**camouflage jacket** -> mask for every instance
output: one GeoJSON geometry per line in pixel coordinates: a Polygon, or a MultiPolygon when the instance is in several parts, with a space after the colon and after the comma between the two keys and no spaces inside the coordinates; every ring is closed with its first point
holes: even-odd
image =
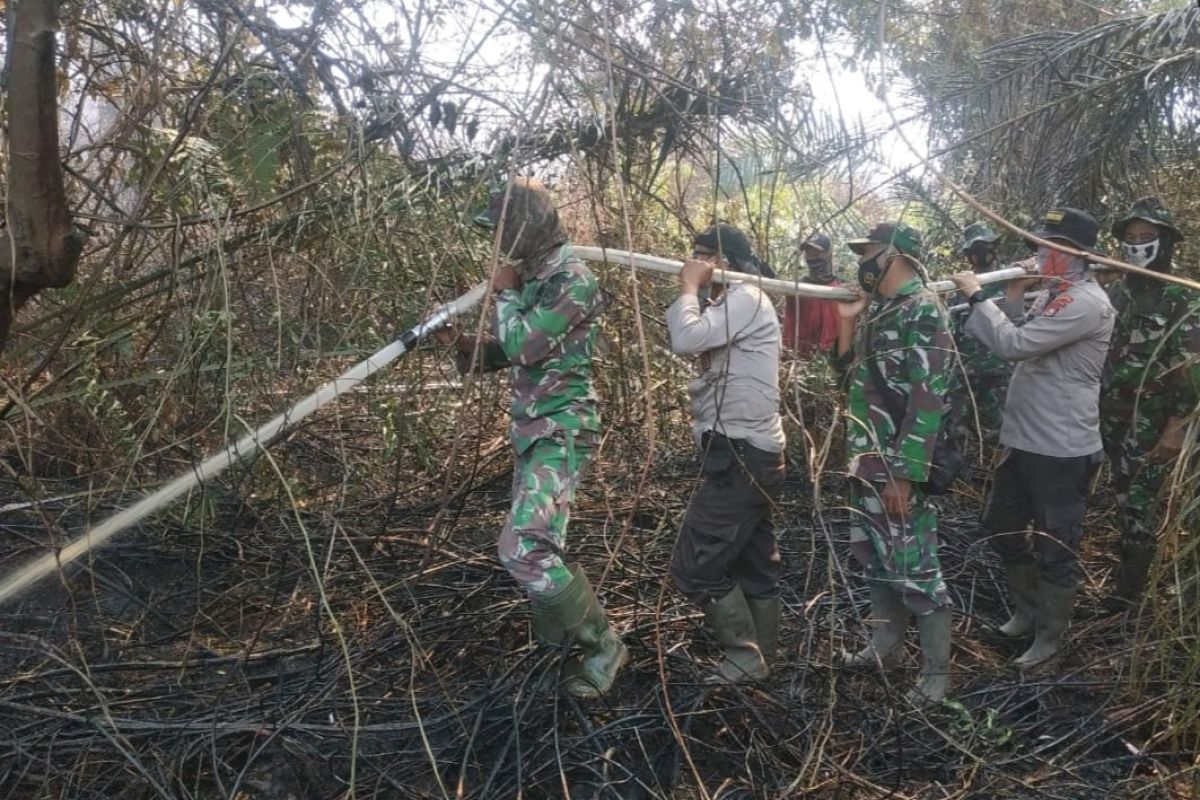
{"type": "MultiPolygon", "coordinates": [[[[480,351],[481,366],[485,371],[510,367],[512,437],[517,453],[525,452],[535,441],[565,430],[600,431],[598,399],[593,382],[592,359],[596,344],[599,319],[606,301],[592,272],[575,256],[566,244],[547,259],[531,280],[526,280],[520,288],[500,291],[496,296],[491,335],[480,351]]],[[[469,358],[469,353],[460,357],[460,369],[469,358]]]]}
{"type": "MultiPolygon", "coordinates": [[[[1012,367],[1010,363],[993,352],[975,337],[965,331],[965,326],[971,312],[969,308],[953,315],[953,333],[955,342],[961,361],[962,370],[974,385],[980,379],[1006,383],[1011,376],[1012,367]]],[[[1005,295],[1005,283],[995,283],[983,287],[982,291],[986,299],[998,300],[1005,295]]]]}
{"type": "Polygon", "coordinates": [[[1130,276],[1111,285],[1109,291],[1117,316],[1106,365],[1102,415],[1106,439],[1122,438],[1131,428],[1145,447],[1153,446],[1170,416],[1184,417],[1194,411],[1200,398],[1200,297],[1183,287],[1154,281],[1130,281],[1130,276]]]}
{"type": "Polygon", "coordinates": [[[847,436],[850,473],[865,480],[884,482],[893,477],[921,483],[927,480],[935,443],[945,410],[945,400],[952,369],[952,340],[948,330],[946,313],[936,298],[916,276],[899,288],[895,297],[875,299],[868,308],[866,321],[859,327],[854,348],[838,358],[835,365],[848,383],[847,436]],[[868,365],[868,358],[874,361],[892,396],[902,401],[905,412],[901,420],[894,420],[887,410],[888,404],[868,365]]]}

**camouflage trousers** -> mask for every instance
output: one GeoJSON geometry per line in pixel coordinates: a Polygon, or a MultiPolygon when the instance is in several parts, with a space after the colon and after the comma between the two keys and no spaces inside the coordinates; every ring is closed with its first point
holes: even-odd
{"type": "Polygon", "coordinates": [[[953,392],[951,402],[952,422],[956,436],[961,441],[975,443],[981,437],[986,450],[992,450],[997,446],[1003,419],[1003,412],[1009,380],[1008,376],[983,375],[970,377],[971,395],[963,387],[953,392]],[[976,413],[978,417],[978,431],[976,425],[976,413]]]}
{"type": "Polygon", "coordinates": [[[1143,458],[1133,459],[1124,458],[1114,464],[1113,474],[1115,494],[1121,538],[1121,549],[1153,549],[1162,520],[1163,503],[1156,502],[1160,490],[1174,468],[1174,462],[1158,463],[1143,458]]]}
{"type": "Polygon", "coordinates": [[[583,472],[599,439],[596,433],[585,431],[559,431],[551,437],[537,440],[525,451],[514,456],[512,499],[511,510],[498,541],[499,560],[512,576],[531,594],[546,594],[559,590],[571,581],[572,576],[564,562],[567,528],[571,503],[583,472]]]}
{"type": "Polygon", "coordinates": [[[923,616],[951,605],[937,555],[938,543],[936,509],[916,486],[912,488],[907,518],[892,517],[885,512],[880,494],[885,485],[854,478],[850,487],[850,538],[851,552],[864,569],[869,580],[885,581],[899,593],[906,606],[916,615],[923,616]]]}

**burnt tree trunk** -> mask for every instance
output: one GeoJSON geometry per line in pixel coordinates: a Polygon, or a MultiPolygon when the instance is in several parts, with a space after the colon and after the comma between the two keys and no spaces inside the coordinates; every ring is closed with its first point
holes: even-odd
{"type": "Polygon", "coordinates": [[[6,342],[16,311],[41,289],[66,286],[73,280],[86,235],[73,225],[67,199],[59,151],[57,87],[55,60],[58,0],[10,0],[8,4],[9,62],[6,68],[8,168],[6,227],[0,235],[0,351],[6,342]]]}

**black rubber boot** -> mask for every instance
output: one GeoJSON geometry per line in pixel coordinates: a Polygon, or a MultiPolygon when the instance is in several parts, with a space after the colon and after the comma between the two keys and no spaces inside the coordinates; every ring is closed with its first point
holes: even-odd
{"type": "Polygon", "coordinates": [[[1139,597],[1145,587],[1147,576],[1155,554],[1154,546],[1136,545],[1123,545],[1121,552],[1121,560],[1115,572],[1115,585],[1112,597],[1118,606],[1131,606],[1139,597]]]}
{"type": "Polygon", "coordinates": [[[707,677],[704,683],[715,684],[731,684],[761,680],[767,677],[768,670],[758,643],[754,620],[748,603],[739,585],[721,598],[707,603],[704,607],[705,618],[726,655],[714,674],[707,677]]]}

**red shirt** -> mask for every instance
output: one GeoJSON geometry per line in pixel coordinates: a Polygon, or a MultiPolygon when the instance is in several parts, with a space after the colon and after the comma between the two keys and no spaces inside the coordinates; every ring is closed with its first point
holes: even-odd
{"type": "MultiPolygon", "coordinates": [[[[837,301],[791,296],[786,299],[782,330],[783,344],[801,357],[807,357],[816,352],[828,352],[836,341],[839,330],[839,317],[836,305],[837,301]]],[[[840,286],[840,282],[836,278],[826,285],[836,287],[840,286]]]]}

